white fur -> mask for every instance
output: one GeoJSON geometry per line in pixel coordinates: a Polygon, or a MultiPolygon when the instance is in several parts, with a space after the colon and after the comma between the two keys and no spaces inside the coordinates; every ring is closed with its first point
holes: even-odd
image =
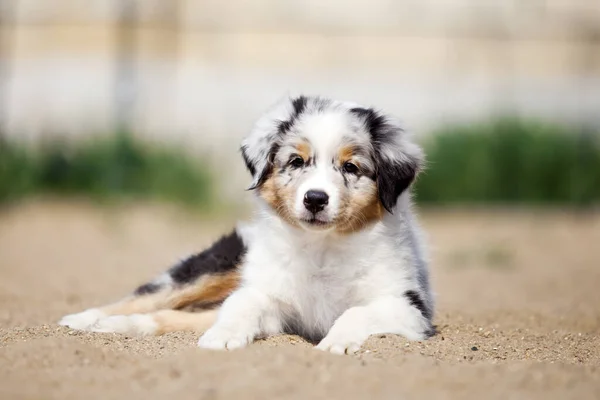
{"type": "Polygon", "coordinates": [[[169,287],[173,285],[173,280],[170,274],[167,272],[168,273],[163,273],[150,282],[153,284],[162,287],[169,287]]]}
{"type": "MultiPolygon", "coordinates": [[[[276,103],[257,120],[250,134],[242,141],[242,147],[247,149],[246,153],[249,159],[254,163],[257,170],[262,170],[268,162],[267,151],[270,149],[266,146],[274,140],[274,132],[272,132],[273,125],[273,121],[283,120],[289,116],[293,108],[291,102],[283,100],[276,103]]],[[[254,186],[257,182],[258,174],[252,184],[254,186]]]]}
{"type": "Polygon", "coordinates": [[[66,326],[73,329],[80,330],[88,330],[98,321],[107,315],[101,310],[92,308],[79,313],[71,314],[63,317],[58,323],[59,325],[66,326]]]}
{"type": "MultiPolygon", "coordinates": [[[[262,204],[255,223],[257,235],[252,238],[243,273],[243,287],[226,300],[221,309],[217,323],[201,337],[198,346],[215,349],[228,349],[242,347],[258,337],[272,335],[283,332],[285,325],[290,323],[301,327],[302,333],[311,336],[325,336],[316,348],[336,353],[355,352],[370,335],[378,333],[393,333],[402,335],[412,340],[424,340],[428,323],[418,310],[407,302],[404,294],[408,289],[421,293],[414,268],[414,256],[409,249],[398,245],[394,238],[405,236],[412,227],[404,215],[405,209],[397,209],[394,215],[388,214],[384,220],[356,234],[347,236],[333,236],[327,233],[309,232],[294,228],[282,221],[262,204]]],[[[430,303],[432,299],[427,296],[424,300],[430,303]]]]}
{"type": "Polygon", "coordinates": [[[102,311],[98,309],[90,309],[76,314],[67,315],[60,320],[58,324],[77,330],[96,332],[110,332],[139,335],[152,335],[157,332],[158,326],[153,317],[147,314],[119,315],[108,316],[102,311]]]}
{"type": "MultiPolygon", "coordinates": [[[[411,211],[410,191],[406,191],[400,195],[392,213],[385,213],[383,219],[352,234],[341,235],[332,230],[313,230],[300,224],[304,229],[294,227],[281,219],[261,198],[257,197],[257,213],[252,223],[243,230],[248,250],[242,272],[242,286],[223,303],[217,322],[199,339],[199,346],[212,349],[232,349],[245,346],[256,338],[278,334],[290,329],[311,338],[323,338],[316,348],[338,354],[356,352],[370,335],[381,333],[400,334],[411,340],[425,340],[432,324],[407,297],[407,290],[418,294],[428,309],[433,311],[433,300],[429,289],[428,274],[420,230],[411,211]]],[[[296,121],[289,135],[307,138],[318,157],[314,166],[305,172],[296,192],[293,212],[299,221],[307,212],[303,204],[304,194],[309,190],[323,190],[329,195],[329,202],[323,212],[327,220],[333,220],[339,210],[338,188],[342,180],[329,161],[342,141],[371,145],[369,135],[364,125],[356,123],[349,111],[356,104],[332,102],[316,111],[305,111],[296,121]]],[[[289,100],[275,107],[261,118],[244,143],[246,154],[259,171],[265,167],[271,140],[275,140],[274,125],[290,116],[292,109],[289,100]]],[[[380,158],[392,160],[423,162],[422,149],[409,141],[408,136],[389,119],[392,138],[381,146],[380,158]]]]}
{"type": "MultiPolygon", "coordinates": [[[[334,224],[343,200],[375,186],[375,176],[355,174],[350,180],[333,161],[342,145],[353,144],[370,151],[358,155],[361,164],[374,172],[380,172],[375,164],[391,161],[418,169],[423,161],[423,153],[391,119],[386,119],[385,141],[378,140],[376,153],[366,121],[361,121],[351,109],[359,105],[312,98],[291,124],[289,138],[302,138],[309,141],[315,156],[313,164],[303,170],[296,169],[290,217],[298,222],[299,228],[285,220],[260,197],[256,197],[256,215],[250,224],[239,224],[236,229],[248,249],[241,269],[242,279],[240,287],[223,302],[216,322],[197,342],[200,347],[212,349],[234,349],[244,347],[256,339],[290,331],[315,339],[320,339],[317,349],[338,354],[357,352],[370,335],[383,333],[400,334],[411,340],[424,340],[432,329],[430,317],[411,302],[410,290],[419,296],[429,314],[433,309],[433,299],[430,292],[425,254],[421,232],[411,209],[410,190],[405,190],[395,202],[387,202],[394,213],[385,212],[383,218],[352,233],[338,233],[334,224]],[[330,223],[327,229],[313,229],[303,202],[304,194],[310,190],[323,190],[329,197],[327,205],[314,215],[322,222],[330,223]]],[[[256,171],[252,186],[260,185],[261,171],[268,171],[274,141],[283,140],[277,130],[278,123],[288,120],[295,111],[291,100],[287,99],[275,106],[262,117],[242,144],[245,158],[256,171]]],[[[107,316],[99,309],[92,309],[64,317],[59,323],[77,329],[147,335],[157,333],[159,327],[152,315],[143,314],[107,316]]],[[[172,286],[173,280],[167,272],[153,282],[162,286],[172,286]]],[[[291,157],[287,152],[280,157],[291,157]]]]}
{"type": "Polygon", "coordinates": [[[131,315],[115,315],[106,317],[99,320],[89,328],[90,331],[95,332],[108,332],[143,336],[157,334],[158,326],[152,315],[146,314],[133,314],[131,315]]]}
{"type": "Polygon", "coordinates": [[[307,179],[300,185],[296,194],[295,203],[295,215],[300,218],[305,214],[309,214],[304,205],[304,195],[310,190],[317,190],[325,192],[329,197],[328,204],[323,211],[324,215],[322,218],[327,222],[332,221],[337,215],[339,203],[339,193],[337,188],[331,181],[330,176],[333,171],[322,164],[317,164],[315,171],[307,177],[307,179]]]}

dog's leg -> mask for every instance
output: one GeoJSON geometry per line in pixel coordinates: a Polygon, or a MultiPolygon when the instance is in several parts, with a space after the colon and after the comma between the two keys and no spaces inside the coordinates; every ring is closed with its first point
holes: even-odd
{"type": "Polygon", "coordinates": [[[230,350],[243,347],[260,337],[268,337],[282,332],[282,325],[279,304],[264,293],[248,288],[241,288],[225,300],[216,323],[199,339],[198,345],[203,348],[219,350],[230,350]]]}
{"type": "Polygon", "coordinates": [[[161,335],[169,332],[184,331],[204,332],[213,325],[216,320],[218,309],[196,312],[192,312],[176,310],[163,310],[145,314],[119,315],[108,316],[99,320],[92,326],[91,331],[96,332],[109,332],[136,335],[161,335]]]}
{"type": "Polygon", "coordinates": [[[410,340],[423,340],[433,335],[434,331],[429,316],[424,314],[420,309],[411,303],[409,299],[405,297],[390,297],[377,300],[365,306],[353,307],[347,310],[339,317],[323,340],[317,345],[317,349],[339,354],[349,354],[357,352],[370,335],[387,333],[401,335],[410,340]]]}
{"type": "Polygon", "coordinates": [[[140,294],[136,293],[116,303],[97,308],[89,309],[79,313],[68,315],[62,318],[59,324],[80,330],[95,330],[95,326],[98,322],[111,316],[119,316],[138,315],[153,312],[159,310],[177,310],[192,305],[211,307],[222,302],[238,285],[239,277],[237,269],[228,273],[220,274],[206,275],[188,285],[178,287],[166,286],[157,292],[153,293],[140,294]]]}
{"type": "Polygon", "coordinates": [[[245,253],[246,249],[241,237],[236,230],[230,234],[222,238],[206,250],[181,262],[154,280],[137,288],[133,294],[118,302],[101,307],[88,309],[82,312],[65,316],[60,320],[58,324],[81,330],[91,330],[98,321],[109,316],[140,314],[169,309],[180,309],[190,305],[194,305],[211,307],[222,302],[239,285],[239,276],[238,267],[245,253]]]}

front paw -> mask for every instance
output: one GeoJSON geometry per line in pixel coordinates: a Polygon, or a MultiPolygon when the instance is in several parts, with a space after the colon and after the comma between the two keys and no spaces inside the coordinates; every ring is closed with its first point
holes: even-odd
{"type": "Polygon", "coordinates": [[[358,351],[366,339],[363,335],[358,334],[354,331],[336,331],[338,332],[331,331],[316,347],[316,349],[342,355],[345,354],[353,354],[358,351]]]}
{"type": "Polygon", "coordinates": [[[200,338],[197,345],[202,348],[216,350],[231,350],[245,347],[253,340],[254,335],[247,333],[242,329],[214,326],[205,332],[200,338]]]}
{"type": "Polygon", "coordinates": [[[104,312],[98,309],[89,309],[82,312],[65,316],[58,322],[59,325],[66,326],[72,329],[79,330],[88,330],[101,319],[106,316],[104,312]]]}

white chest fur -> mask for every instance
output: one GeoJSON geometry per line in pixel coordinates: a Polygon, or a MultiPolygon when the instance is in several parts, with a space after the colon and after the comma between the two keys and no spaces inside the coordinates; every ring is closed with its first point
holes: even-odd
{"type": "Polygon", "coordinates": [[[272,227],[273,221],[260,222],[252,228],[249,250],[244,268],[244,285],[255,288],[279,301],[282,319],[293,329],[309,337],[320,337],[327,333],[337,318],[350,307],[365,304],[371,299],[386,293],[402,293],[407,287],[407,270],[402,267],[402,254],[397,254],[388,236],[382,232],[383,226],[377,226],[353,236],[341,237],[321,236],[313,234],[307,235],[284,226],[272,227]],[[267,229],[262,223],[270,224],[267,229]]]}

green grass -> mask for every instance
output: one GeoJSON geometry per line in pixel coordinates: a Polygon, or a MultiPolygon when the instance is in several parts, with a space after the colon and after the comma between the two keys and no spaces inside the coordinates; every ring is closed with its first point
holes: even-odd
{"type": "Polygon", "coordinates": [[[207,166],[175,148],[148,144],[136,139],[131,135],[118,134],[79,142],[53,142],[41,144],[35,148],[25,146],[20,143],[0,138],[0,202],[12,202],[28,196],[47,195],[57,195],[80,196],[101,200],[140,198],[149,198],[199,206],[209,206],[214,194],[210,171],[207,166]]]}
{"type": "MultiPolygon", "coordinates": [[[[424,144],[428,160],[427,168],[416,183],[416,196],[418,203],[436,205],[457,204],[546,205],[586,206],[600,203],[600,133],[569,129],[559,126],[508,118],[502,118],[491,122],[447,127],[431,135],[431,140],[424,144]]],[[[117,134],[84,141],[54,141],[33,146],[26,146],[19,142],[6,140],[0,134],[0,203],[15,201],[29,196],[50,195],[79,196],[102,200],[129,198],[171,201],[195,206],[210,206],[216,194],[208,163],[176,147],[151,145],[127,134],[117,134]]]]}
{"type": "Polygon", "coordinates": [[[560,205],[586,206],[600,202],[600,132],[571,130],[553,125],[503,118],[488,123],[453,126],[434,133],[425,145],[428,161],[427,169],[416,184],[417,201],[424,204],[490,203],[505,204],[560,205]]]}

